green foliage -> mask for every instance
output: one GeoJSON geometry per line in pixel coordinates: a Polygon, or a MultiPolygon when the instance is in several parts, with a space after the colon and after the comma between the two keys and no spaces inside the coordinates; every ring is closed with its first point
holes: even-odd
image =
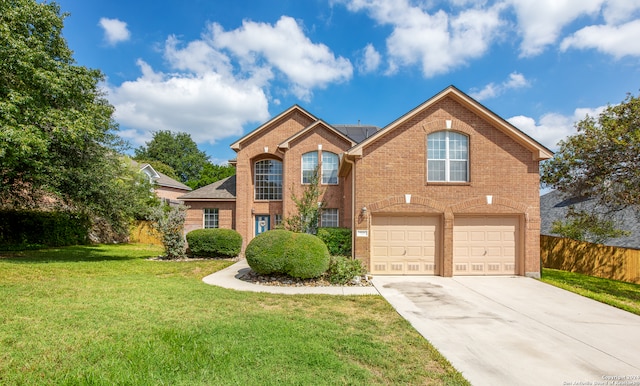
{"type": "Polygon", "coordinates": [[[151,223],[151,227],[160,234],[165,253],[164,259],[180,259],[185,257],[185,240],[183,235],[186,216],[187,207],[183,206],[168,206],[162,205],[154,208],[149,216],[151,223]]]}
{"type": "Polygon", "coordinates": [[[55,247],[88,243],[88,233],[90,222],[87,216],[79,213],[65,212],[19,211],[0,210],[0,249],[30,249],[36,247],[55,247]]]}
{"type": "Polygon", "coordinates": [[[242,237],[237,231],[230,229],[217,228],[215,229],[198,229],[187,233],[186,238],[191,256],[200,257],[235,257],[239,255],[242,245],[242,237]]]}
{"type": "Polygon", "coordinates": [[[362,265],[361,261],[356,259],[352,259],[342,256],[332,256],[330,262],[326,275],[330,283],[335,284],[346,284],[355,277],[364,275],[366,271],[362,265]]]}
{"type": "Polygon", "coordinates": [[[235,174],[236,170],[234,166],[228,165],[217,165],[207,162],[204,166],[200,174],[200,178],[196,180],[196,179],[189,180],[186,185],[190,186],[194,190],[231,176],[235,174]]]}
{"type": "Polygon", "coordinates": [[[247,262],[254,271],[259,274],[282,273],[286,273],[286,266],[285,253],[288,243],[291,241],[293,233],[289,231],[276,229],[264,232],[253,238],[246,248],[245,255],[247,262]]]}
{"type": "Polygon", "coordinates": [[[640,204],[640,131],[640,99],[628,94],[626,99],[619,105],[609,106],[596,118],[589,116],[575,124],[578,133],[560,142],[560,148],[553,158],[542,165],[542,182],[563,192],[572,197],[588,197],[597,199],[601,206],[614,210],[631,206],[637,208],[640,204]]]}
{"type": "Polygon", "coordinates": [[[319,277],[329,268],[330,255],[326,246],[318,237],[310,234],[300,233],[295,233],[292,238],[291,242],[287,244],[287,248],[285,251],[285,258],[287,262],[287,270],[285,273],[292,277],[304,279],[319,277]]]}
{"type": "Polygon", "coordinates": [[[316,168],[310,178],[309,184],[305,186],[302,197],[298,198],[292,192],[291,199],[296,204],[297,213],[288,217],[283,220],[284,228],[293,232],[302,233],[316,234],[317,231],[319,218],[321,211],[325,206],[324,200],[319,200],[323,193],[320,184],[320,178],[319,167],[316,168]]]}
{"type": "Polygon", "coordinates": [[[313,235],[300,233],[284,230],[272,230],[260,234],[253,239],[246,248],[245,254],[248,264],[257,273],[262,274],[281,273],[297,278],[307,278],[318,277],[328,269],[330,256],[326,247],[320,239],[313,235]]]}
{"type": "Polygon", "coordinates": [[[333,256],[350,256],[352,252],[352,231],[348,228],[333,228],[327,227],[327,228],[318,228],[317,236],[326,244],[330,254],[333,256]]]}
{"type": "Polygon", "coordinates": [[[189,134],[184,132],[176,133],[167,130],[155,131],[152,140],[146,143],[146,145],[135,149],[135,160],[156,160],[172,167],[175,171],[179,181],[186,183],[193,180],[199,180],[203,169],[207,163],[209,163],[207,155],[199,149],[189,134]]]}
{"type": "Polygon", "coordinates": [[[44,202],[53,202],[55,206],[90,214],[95,223],[104,222],[119,234],[127,235],[128,222],[139,209],[138,204],[148,198],[148,191],[138,185],[135,177],[117,154],[124,144],[116,135],[117,126],[112,118],[113,108],[98,85],[104,78],[100,71],[76,65],[62,33],[64,16],[57,4],[32,0],[0,1],[0,128],[0,206],[7,208],[41,208],[44,202]]]}
{"type": "Polygon", "coordinates": [[[628,231],[617,229],[613,220],[604,218],[594,213],[590,213],[583,211],[577,211],[571,207],[568,212],[566,217],[566,221],[557,220],[553,222],[551,232],[560,236],[573,239],[580,241],[584,241],[601,244],[611,238],[623,237],[629,235],[628,231]]]}

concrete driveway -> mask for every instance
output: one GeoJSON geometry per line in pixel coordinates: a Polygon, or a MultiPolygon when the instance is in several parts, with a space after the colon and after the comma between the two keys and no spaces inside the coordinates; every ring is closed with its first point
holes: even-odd
{"type": "Polygon", "coordinates": [[[519,277],[418,277],[380,276],[373,279],[374,284],[383,297],[428,340],[474,385],[640,385],[640,317],[529,278],[519,277]]]}

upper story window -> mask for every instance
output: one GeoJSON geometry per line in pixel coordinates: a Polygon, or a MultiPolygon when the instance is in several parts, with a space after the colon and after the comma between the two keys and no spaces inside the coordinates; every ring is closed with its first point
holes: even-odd
{"type": "MultiPolygon", "coordinates": [[[[338,168],[339,160],[338,155],[331,152],[323,151],[322,154],[322,160],[321,169],[319,170],[322,184],[338,184],[338,168]]],[[[318,169],[318,152],[314,151],[315,152],[309,152],[302,155],[302,184],[310,184],[313,177],[313,173],[318,169]]]]}
{"type": "Polygon", "coordinates": [[[469,165],[468,136],[459,133],[448,131],[440,131],[428,135],[427,140],[427,181],[434,182],[469,182],[469,165]]]}
{"type": "Polygon", "coordinates": [[[283,180],[282,175],[282,162],[275,160],[263,160],[255,163],[255,173],[254,177],[255,192],[254,196],[256,200],[282,200],[282,184],[283,180]]]}

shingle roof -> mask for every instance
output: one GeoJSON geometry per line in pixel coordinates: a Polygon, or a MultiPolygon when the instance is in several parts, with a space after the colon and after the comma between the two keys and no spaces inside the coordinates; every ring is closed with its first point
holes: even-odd
{"type": "Polygon", "coordinates": [[[235,200],[236,196],[236,176],[234,175],[215,182],[181,196],[177,198],[184,201],[195,200],[235,200]]]}
{"type": "MultiPolygon", "coordinates": [[[[595,199],[570,197],[556,190],[546,194],[540,197],[541,221],[541,234],[546,235],[557,236],[551,232],[552,223],[556,220],[565,220],[570,206],[577,210],[583,210],[595,212],[605,212],[595,199]]],[[[606,240],[605,245],[628,248],[640,249],[640,215],[632,208],[627,208],[614,215],[615,226],[620,229],[631,232],[629,236],[606,240]]]]}
{"type": "Polygon", "coordinates": [[[380,128],[376,126],[368,125],[350,125],[343,124],[339,125],[332,125],[332,127],[339,131],[348,137],[355,142],[359,143],[363,141],[369,137],[377,132],[380,128]]]}

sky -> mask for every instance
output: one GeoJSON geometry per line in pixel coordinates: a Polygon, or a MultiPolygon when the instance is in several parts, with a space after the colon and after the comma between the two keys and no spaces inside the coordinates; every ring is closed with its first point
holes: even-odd
{"type": "Polygon", "coordinates": [[[63,12],[67,13],[63,33],[78,65],[101,70],[106,77],[102,85],[114,109],[120,136],[136,148],[151,140],[154,130],[186,131],[215,164],[223,164],[236,156],[230,144],[296,103],[329,124],[363,124],[384,127],[452,84],[550,149],[557,150],[557,142],[576,132],[573,124],[588,115],[596,116],[604,107],[622,102],[629,93],[637,96],[640,90],[640,0],[215,0],[93,0],[57,0],[63,12]]]}

